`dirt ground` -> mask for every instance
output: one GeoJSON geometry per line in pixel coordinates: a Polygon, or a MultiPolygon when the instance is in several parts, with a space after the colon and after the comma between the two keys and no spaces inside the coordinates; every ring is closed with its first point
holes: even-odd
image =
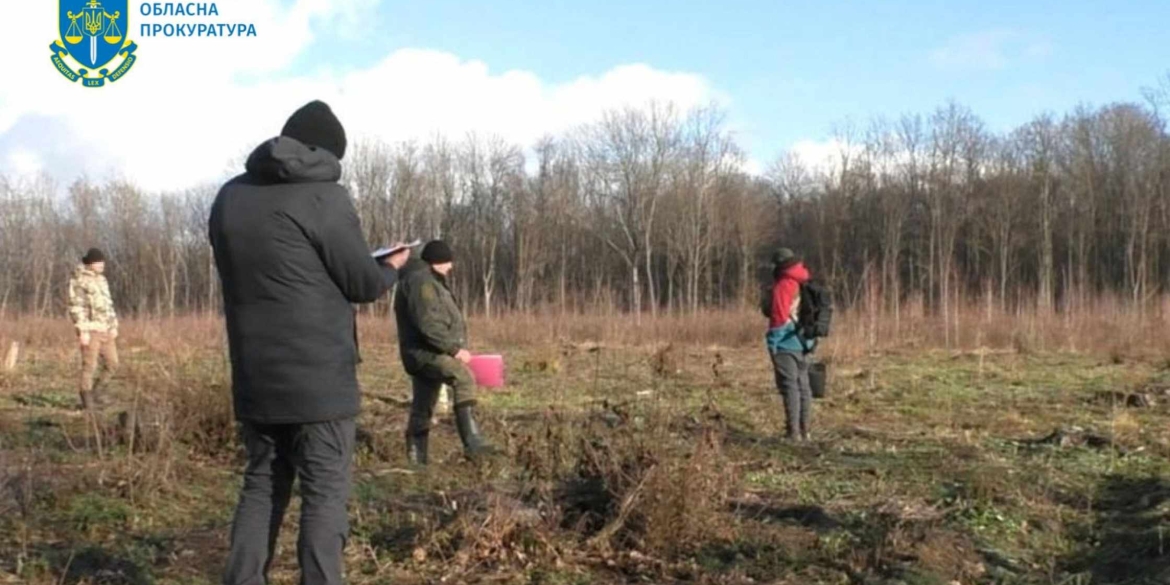
{"type": "MultiPolygon", "coordinates": [[[[430,468],[421,472],[406,465],[402,435],[410,396],[392,345],[363,343],[364,412],[361,417],[347,567],[350,583],[991,583],[1122,584],[1170,582],[1170,559],[1163,540],[1170,504],[1170,363],[1058,353],[898,351],[830,361],[828,394],[815,402],[813,442],[804,445],[782,441],[783,414],[762,349],[752,348],[567,344],[508,348],[508,386],[484,395],[480,412],[485,431],[508,456],[476,463],[463,458],[450,416],[441,416],[432,437],[430,468]]],[[[77,359],[67,347],[32,343],[13,372],[0,373],[0,583],[217,583],[226,556],[227,536],[242,466],[231,415],[224,355],[215,344],[151,344],[129,335],[124,342],[122,371],[110,388],[119,401],[92,420],[77,409],[74,382],[77,359]],[[135,413],[140,433],[128,435],[123,412],[135,413]]],[[[298,505],[295,498],[280,540],[273,583],[297,583],[295,539],[298,505]]]]}

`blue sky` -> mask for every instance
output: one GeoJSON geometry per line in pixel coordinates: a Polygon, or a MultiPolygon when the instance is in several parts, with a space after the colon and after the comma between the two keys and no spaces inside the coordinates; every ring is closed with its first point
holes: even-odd
{"type": "Polygon", "coordinates": [[[674,101],[684,108],[719,100],[748,159],[748,170],[760,171],[787,149],[807,159],[833,151],[833,125],[851,120],[862,129],[874,115],[928,114],[951,99],[969,107],[995,131],[1007,131],[1041,112],[1066,113],[1078,105],[1142,100],[1141,90],[1170,76],[1170,0],[1117,2],[1053,1],[910,2],[905,0],[804,2],[751,0],[693,3],[642,0],[581,2],[501,0],[486,3],[463,0],[219,0],[220,22],[252,22],[260,33],[254,38],[187,39],[139,36],[139,1],[131,0],[131,38],[140,44],[133,72],[115,85],[92,91],[67,82],[51,67],[47,46],[57,33],[57,2],[21,2],[7,8],[10,21],[23,23],[0,37],[0,49],[10,56],[5,84],[0,85],[0,175],[24,175],[47,171],[63,182],[80,175],[125,177],[155,191],[211,183],[238,171],[242,155],[279,129],[288,113],[312,98],[330,101],[355,140],[376,139],[389,142],[446,134],[457,139],[468,132],[491,133],[527,146],[546,133],[556,134],[597,118],[602,109],[654,99],[674,101]]]}
{"type": "Polygon", "coordinates": [[[425,2],[388,2],[379,8],[378,26],[360,37],[333,35],[303,57],[300,65],[312,67],[341,58],[359,68],[389,50],[401,47],[433,48],[483,60],[494,70],[520,69],[534,72],[544,80],[560,82],[625,63],[642,62],[658,69],[698,73],[731,99],[730,109],[753,155],[764,160],[799,140],[827,138],[833,124],[850,117],[862,122],[875,114],[894,116],[904,112],[928,112],[951,98],[970,107],[994,129],[1007,129],[1043,111],[1067,112],[1078,104],[1142,99],[1139,90],[1170,70],[1170,2],[1149,0],[1117,2],[989,0],[974,2],[728,0],[723,2],[614,1],[568,2],[429,0],[425,2]]]}

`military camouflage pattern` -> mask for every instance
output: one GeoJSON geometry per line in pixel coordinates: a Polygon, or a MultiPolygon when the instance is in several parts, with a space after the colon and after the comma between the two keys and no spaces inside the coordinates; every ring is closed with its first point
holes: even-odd
{"type": "Polygon", "coordinates": [[[76,329],[81,332],[112,332],[118,330],[118,320],[106,278],[81,264],[75,271],[69,283],[68,298],[68,305],[70,317],[76,329]]]}
{"type": "Polygon", "coordinates": [[[476,403],[476,398],[475,394],[476,384],[467,367],[460,361],[452,357],[444,355],[434,357],[423,364],[418,374],[411,375],[427,385],[435,387],[435,398],[438,399],[438,390],[444,384],[450,389],[451,399],[456,407],[466,405],[472,405],[476,403]]]}
{"type": "Polygon", "coordinates": [[[466,328],[462,312],[445,281],[422,260],[411,260],[400,270],[398,288],[395,297],[395,308],[401,352],[407,372],[413,375],[418,372],[423,363],[433,361],[434,357],[442,355],[454,357],[466,344],[466,328]]]}
{"type": "Polygon", "coordinates": [[[409,262],[400,270],[398,288],[395,298],[395,309],[401,355],[405,371],[411,376],[446,385],[451,389],[452,401],[456,406],[474,403],[475,384],[466,366],[453,357],[467,345],[466,324],[461,310],[445,280],[434,272],[426,263],[416,259],[409,262]]]}

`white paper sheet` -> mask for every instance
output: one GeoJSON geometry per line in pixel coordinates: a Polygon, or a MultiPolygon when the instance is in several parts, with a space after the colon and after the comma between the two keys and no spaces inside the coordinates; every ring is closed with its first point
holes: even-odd
{"type": "Polygon", "coordinates": [[[393,247],[381,247],[373,252],[371,256],[375,258],[382,258],[396,253],[406,248],[413,248],[419,246],[422,242],[419,240],[414,240],[413,242],[407,243],[401,246],[393,247]]]}

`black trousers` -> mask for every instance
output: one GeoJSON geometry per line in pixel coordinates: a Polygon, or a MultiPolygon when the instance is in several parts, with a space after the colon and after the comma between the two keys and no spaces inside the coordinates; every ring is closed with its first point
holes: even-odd
{"type": "Polygon", "coordinates": [[[302,506],[297,549],[302,585],[341,585],[343,581],[343,552],[349,531],[347,503],[351,487],[351,466],[356,428],[354,418],[330,422],[278,425],[243,423],[241,433],[248,460],[231,534],[231,548],[224,578],[224,585],[265,585],[281,524],[290,500],[294,481],[299,477],[302,506]]]}

